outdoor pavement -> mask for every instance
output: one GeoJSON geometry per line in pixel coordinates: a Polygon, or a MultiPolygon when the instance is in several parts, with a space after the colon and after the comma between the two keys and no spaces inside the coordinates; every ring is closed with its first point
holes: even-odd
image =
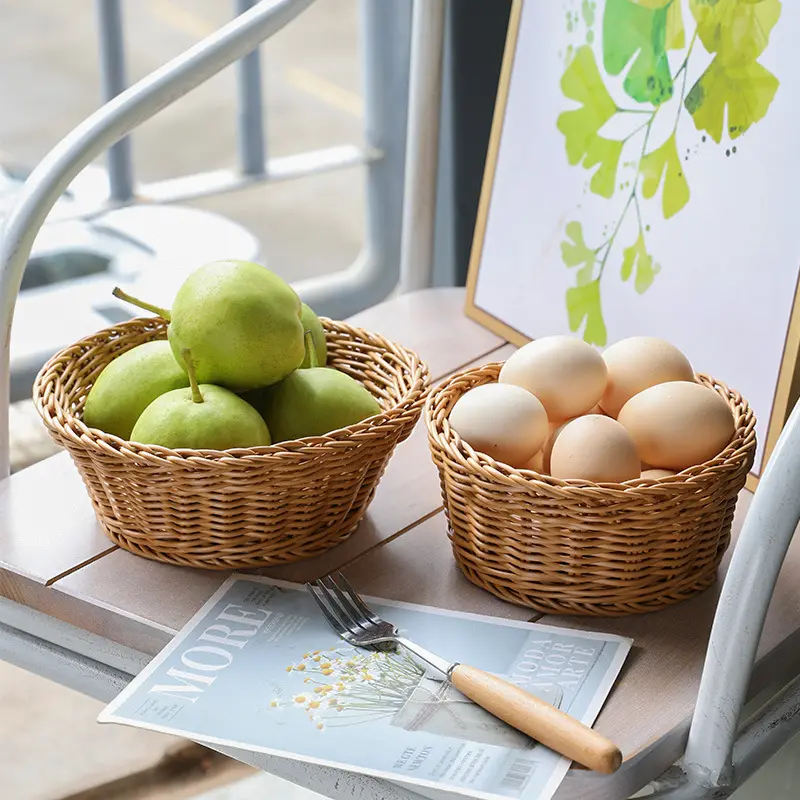
{"type": "MultiPolygon", "coordinates": [[[[183,742],[154,733],[94,722],[102,704],[0,662],[0,796],[4,800],[53,800],[76,797],[96,786],[145,771],[183,742]]],[[[97,45],[98,37],[93,0],[0,0],[0,162],[33,166],[63,137],[101,104],[97,45]]],[[[261,48],[268,153],[279,157],[331,145],[362,142],[362,101],[357,0],[323,0],[313,6],[261,48]]],[[[293,181],[257,186],[241,192],[189,203],[224,215],[248,227],[261,240],[266,264],[289,281],[344,269],[360,252],[364,228],[362,169],[356,168],[293,181]]],[[[235,68],[228,69],[136,130],[132,138],[133,162],[139,180],[151,181],[236,165],[236,97],[235,68]]],[[[140,79],[213,31],[233,14],[233,0],[129,0],[123,2],[129,83],[140,79]]],[[[11,415],[13,468],[19,470],[55,451],[31,403],[16,404],[11,415]]],[[[278,781],[257,784],[259,797],[299,800],[313,797],[278,781]]],[[[197,791],[250,773],[234,762],[230,770],[218,769],[197,783],[197,791]]],[[[168,799],[195,795],[192,785],[148,790],[142,796],[168,799]]],[[[91,800],[121,800],[120,788],[94,793],[91,800]]]]}

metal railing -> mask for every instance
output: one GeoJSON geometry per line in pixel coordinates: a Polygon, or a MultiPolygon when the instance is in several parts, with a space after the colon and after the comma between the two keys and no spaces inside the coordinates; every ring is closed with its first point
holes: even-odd
{"type": "MultiPolygon", "coordinates": [[[[145,184],[137,182],[131,156],[130,140],[127,136],[110,146],[107,151],[109,186],[109,200],[98,207],[68,210],[56,217],[89,217],[108,208],[141,203],[173,203],[236,191],[256,184],[295,179],[321,172],[365,165],[382,158],[384,153],[371,142],[365,146],[337,145],[273,160],[267,159],[268,147],[264,124],[265,108],[262,94],[261,57],[258,45],[236,61],[238,167],[194,174],[145,184]]],[[[127,88],[124,25],[121,0],[95,0],[98,26],[101,83],[103,102],[110,102],[127,88]]],[[[401,1],[391,14],[391,24],[385,27],[375,20],[369,3],[362,3],[362,18],[367,17],[363,32],[367,43],[377,37],[385,47],[366,49],[365,72],[375,72],[386,79],[378,60],[384,55],[407,72],[408,52],[409,36],[403,36],[403,25],[398,23],[398,15],[408,15],[409,3],[401,1]],[[394,28],[400,52],[386,51],[388,28],[394,28]]],[[[257,4],[256,0],[233,0],[236,16],[243,15],[257,4]]],[[[371,127],[370,110],[379,114],[382,108],[367,108],[367,130],[371,127]]],[[[385,8],[379,15],[388,13],[385,8]]]]}

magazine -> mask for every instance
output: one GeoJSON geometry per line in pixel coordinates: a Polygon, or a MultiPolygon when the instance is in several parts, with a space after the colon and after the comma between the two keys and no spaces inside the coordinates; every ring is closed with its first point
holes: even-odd
{"type": "MultiPolygon", "coordinates": [[[[550,800],[572,762],[508,726],[463,696],[440,674],[426,668],[401,647],[354,648],[336,636],[305,586],[254,576],[231,575],[176,636],[100,714],[97,721],[137,726],[205,743],[265,753],[480,798],[516,798],[520,800],[550,800]]],[[[403,635],[444,658],[484,669],[515,683],[589,725],[595,721],[629,651],[631,639],[441,609],[370,597],[365,599],[377,614],[397,625],[403,635]]]]}

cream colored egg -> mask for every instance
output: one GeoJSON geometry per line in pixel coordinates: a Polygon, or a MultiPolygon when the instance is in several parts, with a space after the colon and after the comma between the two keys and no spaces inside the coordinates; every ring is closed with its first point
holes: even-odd
{"type": "Polygon", "coordinates": [[[542,448],[548,433],[548,420],[543,406],[535,396],[518,386],[496,383],[489,383],[472,388],[458,399],[451,410],[448,418],[451,427],[474,449],[508,465],[515,467],[527,462],[542,448]]]}
{"type": "Polygon", "coordinates": [[[581,479],[598,483],[627,481],[640,477],[640,460],[631,437],[623,426],[612,418],[599,415],[585,415],[567,422],[559,432],[553,445],[550,457],[550,475],[563,479],[581,479]]]}
{"type": "MultiPolygon", "coordinates": [[[[559,434],[564,427],[570,420],[560,421],[550,423],[548,437],[542,449],[542,465],[545,473],[549,474],[550,468],[550,460],[553,446],[559,434]]],[[[597,415],[606,416],[597,405],[585,414],[588,415],[597,415]]]]}
{"type": "Polygon", "coordinates": [[[510,356],[502,367],[498,379],[500,383],[517,385],[534,394],[542,403],[551,421],[561,421],[584,414],[597,404],[604,391],[606,383],[606,366],[599,352],[581,339],[568,336],[549,336],[529,342],[510,356]]]}
{"type": "Polygon", "coordinates": [[[652,386],[633,396],[619,412],[618,420],[627,429],[635,443],[641,460],[653,467],[678,471],[703,463],[720,453],[731,440],[736,429],[733,414],[724,399],[712,389],[696,382],[674,381],[652,386]]]}
{"type": "Polygon", "coordinates": [[[542,465],[545,473],[550,474],[551,464],[551,455],[554,444],[558,436],[568,422],[556,422],[549,424],[549,428],[548,437],[542,449],[542,465]]]}
{"type": "Polygon", "coordinates": [[[632,397],[645,389],[658,384],[673,381],[694,381],[694,373],[690,362],[680,350],[665,340],[655,337],[637,336],[621,340],[608,347],[601,355],[607,367],[607,383],[599,404],[605,413],[616,418],[623,405],[632,397]]]}
{"type": "Polygon", "coordinates": [[[540,450],[527,462],[519,467],[523,469],[531,470],[544,475],[543,456],[543,451],[540,450]]]}
{"type": "Polygon", "coordinates": [[[641,478],[656,480],[672,476],[676,474],[674,471],[663,469],[652,468],[642,471],[641,478]]]}

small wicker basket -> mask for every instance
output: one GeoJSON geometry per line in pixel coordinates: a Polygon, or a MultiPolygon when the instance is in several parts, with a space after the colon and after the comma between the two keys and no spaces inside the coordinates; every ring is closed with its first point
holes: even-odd
{"type": "Polygon", "coordinates": [[[131,443],[86,426],[81,418],[84,401],[95,379],[113,357],[143,342],[166,337],[166,322],[159,317],[144,317],[103,329],[54,355],[37,375],[33,392],[36,407],[52,438],[69,452],[84,481],[98,519],[109,539],[124,549],[153,560],[208,569],[244,569],[289,563],[317,555],[346,540],[361,520],[396,445],[408,437],[420,417],[429,383],[428,369],[415,353],[374,333],[321,317],[328,343],[328,363],[362,382],[380,401],[382,412],[360,423],[322,436],[248,449],[221,451],[174,450],[131,443]]]}
{"type": "Polygon", "coordinates": [[[754,414],[745,400],[727,386],[702,374],[695,379],[717,391],[731,407],[737,425],[731,443],[716,458],[663,480],[639,479],[621,484],[595,484],[587,481],[561,480],[531,471],[511,468],[471,448],[450,428],[447,418],[457,399],[472,387],[497,380],[501,362],[460,371],[430,391],[424,408],[431,455],[438,471],[454,558],[469,581],[509,602],[547,613],[602,616],[618,616],[650,612],[677,603],[706,589],[714,582],[719,563],[730,541],[730,529],[737,501],[753,463],[756,443],[754,414]]]}

